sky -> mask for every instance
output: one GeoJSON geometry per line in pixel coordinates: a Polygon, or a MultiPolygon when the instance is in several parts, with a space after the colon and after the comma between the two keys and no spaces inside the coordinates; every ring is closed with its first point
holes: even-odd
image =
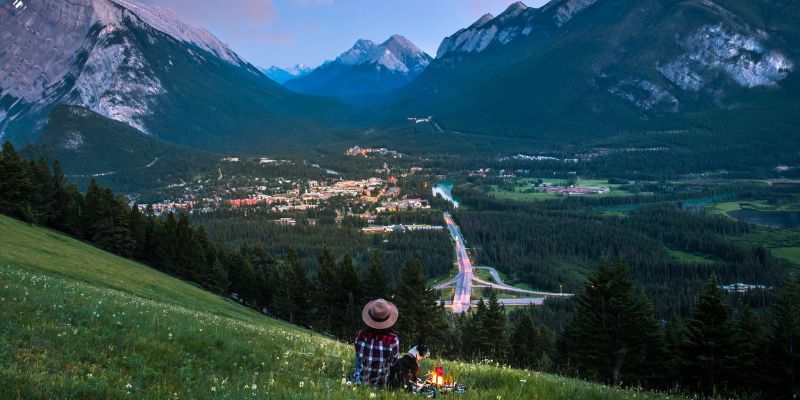
{"type": "MultiPolygon", "coordinates": [[[[282,67],[303,64],[314,67],[329,59],[333,59],[361,38],[381,42],[394,34],[402,34],[433,57],[443,38],[471,24],[486,13],[499,14],[515,0],[138,0],[144,3],[164,6],[171,9],[187,23],[208,29],[246,60],[260,67],[275,65],[282,67]]],[[[538,7],[544,4],[547,0],[527,0],[526,5],[538,7]]]]}

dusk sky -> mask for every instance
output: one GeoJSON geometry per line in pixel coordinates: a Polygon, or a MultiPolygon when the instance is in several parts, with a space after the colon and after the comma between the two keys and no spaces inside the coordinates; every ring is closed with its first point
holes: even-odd
{"type": "MultiPolygon", "coordinates": [[[[404,35],[422,49],[433,56],[443,38],[469,25],[487,12],[497,15],[515,0],[201,0],[139,0],[145,3],[167,6],[188,23],[206,28],[228,44],[245,59],[258,66],[276,65],[286,67],[299,63],[316,66],[346,50],[361,38],[381,42],[393,34],[404,35]]],[[[530,6],[542,6],[547,0],[532,0],[524,2],[530,6]]]]}

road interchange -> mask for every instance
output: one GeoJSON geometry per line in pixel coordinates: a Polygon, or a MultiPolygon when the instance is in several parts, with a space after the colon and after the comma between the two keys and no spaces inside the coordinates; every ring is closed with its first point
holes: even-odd
{"type": "Polygon", "coordinates": [[[457,314],[466,312],[472,307],[478,304],[479,300],[472,300],[472,287],[487,287],[497,290],[535,296],[523,298],[502,298],[497,300],[503,305],[512,306],[541,305],[546,297],[567,297],[573,295],[566,293],[557,293],[527,290],[505,284],[500,278],[499,274],[494,268],[483,266],[478,268],[488,270],[495,282],[490,282],[479,278],[474,275],[474,267],[467,251],[466,243],[458,226],[450,213],[444,213],[444,220],[453,240],[456,254],[456,261],[459,273],[454,277],[433,287],[438,290],[453,289],[453,300],[444,302],[445,307],[452,308],[452,312],[457,314]]]}

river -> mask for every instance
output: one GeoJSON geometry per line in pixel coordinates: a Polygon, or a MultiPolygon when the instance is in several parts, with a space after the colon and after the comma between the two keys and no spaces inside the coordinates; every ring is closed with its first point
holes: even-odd
{"type": "Polygon", "coordinates": [[[728,213],[732,217],[748,223],[762,225],[777,228],[783,228],[796,229],[800,228],[800,211],[765,211],[750,209],[735,210],[728,213]]]}
{"type": "Polygon", "coordinates": [[[432,192],[433,196],[440,196],[444,199],[452,204],[454,208],[459,208],[460,202],[457,198],[452,195],[452,191],[454,186],[454,183],[450,181],[443,181],[438,183],[433,187],[432,192]]]}

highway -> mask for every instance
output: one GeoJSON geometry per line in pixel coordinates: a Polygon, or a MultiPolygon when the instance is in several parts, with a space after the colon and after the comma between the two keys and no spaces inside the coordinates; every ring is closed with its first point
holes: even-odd
{"type": "Polygon", "coordinates": [[[454,292],[453,300],[444,302],[446,307],[451,307],[453,313],[463,313],[468,311],[472,306],[477,305],[479,300],[471,300],[473,282],[477,284],[476,287],[489,287],[493,289],[535,296],[526,298],[510,298],[498,299],[501,304],[511,306],[541,305],[546,297],[559,297],[572,296],[572,294],[556,293],[526,290],[505,284],[501,279],[497,271],[491,267],[478,267],[489,271],[496,283],[483,280],[474,276],[472,262],[467,253],[467,248],[462,233],[450,214],[444,212],[444,219],[454,243],[459,274],[454,277],[434,287],[439,290],[452,288],[454,292]]]}

